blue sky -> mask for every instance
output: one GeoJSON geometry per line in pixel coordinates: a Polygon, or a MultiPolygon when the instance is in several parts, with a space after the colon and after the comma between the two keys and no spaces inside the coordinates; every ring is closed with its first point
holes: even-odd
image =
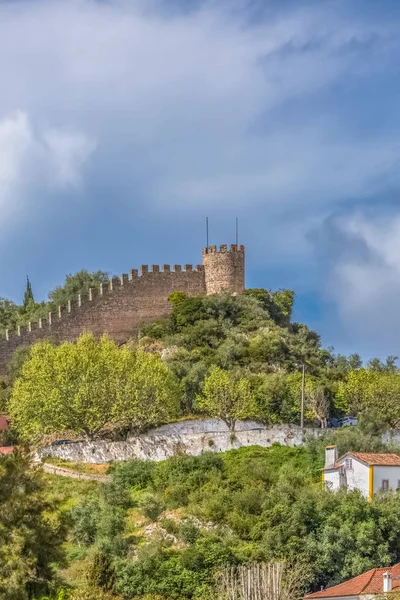
{"type": "Polygon", "coordinates": [[[400,108],[400,2],[392,0],[297,1],[259,0],[102,0],[1,0],[0,9],[0,295],[21,301],[26,274],[30,275],[37,300],[42,298],[68,274],[83,268],[120,273],[144,263],[199,263],[204,242],[204,216],[210,217],[210,241],[217,244],[234,242],[234,217],[240,218],[240,241],[247,246],[247,287],[290,288],[297,292],[296,318],[320,332],[325,343],[344,353],[359,351],[363,356],[400,354],[400,108]]]}

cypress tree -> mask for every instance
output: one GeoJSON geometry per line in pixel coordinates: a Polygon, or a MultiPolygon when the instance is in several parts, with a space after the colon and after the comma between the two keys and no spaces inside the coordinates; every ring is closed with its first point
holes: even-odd
{"type": "Polygon", "coordinates": [[[24,294],[23,307],[25,311],[28,307],[31,301],[35,302],[34,301],[33,293],[31,283],[28,276],[27,277],[27,282],[26,289],[24,294]]]}

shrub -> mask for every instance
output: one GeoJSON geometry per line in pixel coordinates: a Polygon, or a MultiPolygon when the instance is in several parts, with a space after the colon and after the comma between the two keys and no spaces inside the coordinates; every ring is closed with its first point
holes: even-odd
{"type": "Polygon", "coordinates": [[[112,474],[114,481],[119,483],[125,487],[134,487],[138,489],[143,489],[151,482],[155,467],[155,463],[151,461],[147,460],[134,459],[121,463],[112,465],[109,469],[108,473],[112,474]]]}
{"type": "Polygon", "coordinates": [[[97,498],[91,498],[85,503],[72,509],[71,514],[73,525],[73,535],[76,542],[83,545],[88,546],[94,542],[96,538],[97,528],[97,521],[99,517],[99,507],[97,498]]]}
{"type": "Polygon", "coordinates": [[[159,496],[148,492],[149,493],[145,493],[139,498],[138,505],[142,513],[148,518],[153,521],[157,520],[163,510],[163,503],[159,496]]]}
{"type": "Polygon", "coordinates": [[[179,529],[179,527],[175,520],[170,518],[164,518],[160,523],[160,524],[167,533],[170,534],[174,535],[178,533],[179,529]]]}
{"type": "Polygon", "coordinates": [[[189,519],[182,522],[179,527],[179,535],[185,543],[192,544],[196,541],[200,534],[200,531],[193,521],[189,519]]]}
{"type": "Polygon", "coordinates": [[[104,590],[111,590],[114,583],[114,571],[111,558],[109,554],[103,550],[98,550],[94,555],[88,570],[87,579],[89,587],[98,587],[104,590]]]}

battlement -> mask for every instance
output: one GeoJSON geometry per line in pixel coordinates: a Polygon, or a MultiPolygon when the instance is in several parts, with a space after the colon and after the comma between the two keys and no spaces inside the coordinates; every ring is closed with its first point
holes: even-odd
{"type": "Polygon", "coordinates": [[[242,293],[244,289],[244,274],[245,250],[243,245],[231,244],[228,251],[228,246],[224,244],[219,246],[219,251],[216,245],[208,246],[207,248],[203,248],[202,252],[203,264],[205,268],[205,281],[207,294],[215,294],[224,291],[235,293],[242,293]]]}
{"type": "Polygon", "coordinates": [[[22,345],[30,345],[44,339],[48,339],[56,343],[76,340],[82,332],[89,331],[98,337],[105,332],[118,343],[124,343],[131,337],[134,330],[139,328],[141,324],[163,317],[172,310],[167,298],[174,292],[181,292],[193,296],[214,293],[224,290],[234,293],[244,291],[244,246],[231,244],[228,251],[227,245],[211,246],[203,249],[203,264],[194,266],[190,264],[178,265],[141,265],[139,269],[132,269],[118,277],[112,277],[106,282],[70,299],[39,320],[6,332],[0,341],[0,375],[6,374],[6,366],[16,348],[22,345]]]}
{"type": "Polygon", "coordinates": [[[196,265],[193,270],[193,265],[189,264],[181,265],[172,265],[172,270],[170,265],[166,264],[160,265],[140,265],[139,272],[136,270],[131,270],[130,273],[131,273],[130,280],[134,279],[135,277],[152,274],[167,273],[190,272],[194,271],[198,272],[202,272],[204,269],[203,265],[196,265]]]}
{"type": "Polygon", "coordinates": [[[231,244],[230,244],[229,249],[228,251],[228,246],[224,244],[219,246],[219,252],[216,245],[212,245],[202,249],[202,255],[215,254],[222,253],[224,254],[230,252],[244,252],[245,249],[243,245],[231,244]]]}
{"type": "Polygon", "coordinates": [[[105,297],[109,292],[114,292],[119,288],[125,286],[131,286],[144,278],[148,281],[154,276],[162,276],[168,275],[172,277],[177,274],[185,275],[191,273],[195,274],[204,273],[204,265],[196,265],[194,269],[192,264],[178,265],[172,265],[165,264],[161,265],[141,265],[139,269],[131,269],[128,274],[123,274],[119,277],[111,277],[107,283],[99,284],[98,288],[89,288],[85,294],[81,294],[68,300],[66,304],[57,306],[56,312],[49,312],[46,318],[42,318],[35,322],[30,322],[25,326],[21,325],[17,326],[15,330],[6,330],[5,335],[0,337],[9,342],[13,338],[23,338],[37,331],[45,331],[52,328],[62,319],[71,315],[75,315],[77,310],[83,307],[84,309],[87,303],[91,303],[100,297],[105,297]]]}

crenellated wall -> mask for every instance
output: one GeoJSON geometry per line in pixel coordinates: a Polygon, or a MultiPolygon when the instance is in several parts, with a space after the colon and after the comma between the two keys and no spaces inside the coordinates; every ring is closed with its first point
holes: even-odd
{"type": "Polygon", "coordinates": [[[102,284],[97,288],[91,288],[85,296],[73,298],[64,306],[59,306],[55,313],[49,313],[48,318],[30,323],[25,327],[20,327],[15,331],[7,331],[5,338],[0,343],[0,375],[6,374],[6,365],[16,348],[22,345],[30,345],[42,339],[50,339],[55,342],[76,340],[83,331],[91,331],[96,335],[107,333],[118,342],[124,342],[131,336],[135,325],[158,318],[168,313],[170,309],[168,298],[173,291],[181,291],[191,295],[205,294],[204,269],[200,264],[194,270],[191,265],[174,265],[172,269],[167,265],[142,265],[139,270],[131,270],[129,274],[124,274],[119,278],[110,279],[108,284],[102,284]]]}
{"type": "Polygon", "coordinates": [[[75,341],[83,331],[90,331],[97,335],[108,333],[115,341],[123,343],[131,336],[135,327],[166,315],[172,309],[167,299],[173,291],[180,291],[193,296],[222,291],[241,292],[244,288],[244,246],[231,245],[229,252],[226,246],[220,246],[219,253],[214,245],[203,250],[203,265],[197,265],[194,269],[191,264],[179,265],[150,265],[141,265],[139,271],[134,269],[118,278],[114,278],[96,288],[89,289],[87,294],[70,299],[65,306],[59,306],[55,313],[49,313],[48,318],[30,323],[25,327],[20,327],[15,331],[7,331],[4,339],[0,341],[0,376],[6,374],[7,364],[16,348],[23,345],[30,345],[40,340],[49,339],[55,342],[68,341],[75,341]]]}

